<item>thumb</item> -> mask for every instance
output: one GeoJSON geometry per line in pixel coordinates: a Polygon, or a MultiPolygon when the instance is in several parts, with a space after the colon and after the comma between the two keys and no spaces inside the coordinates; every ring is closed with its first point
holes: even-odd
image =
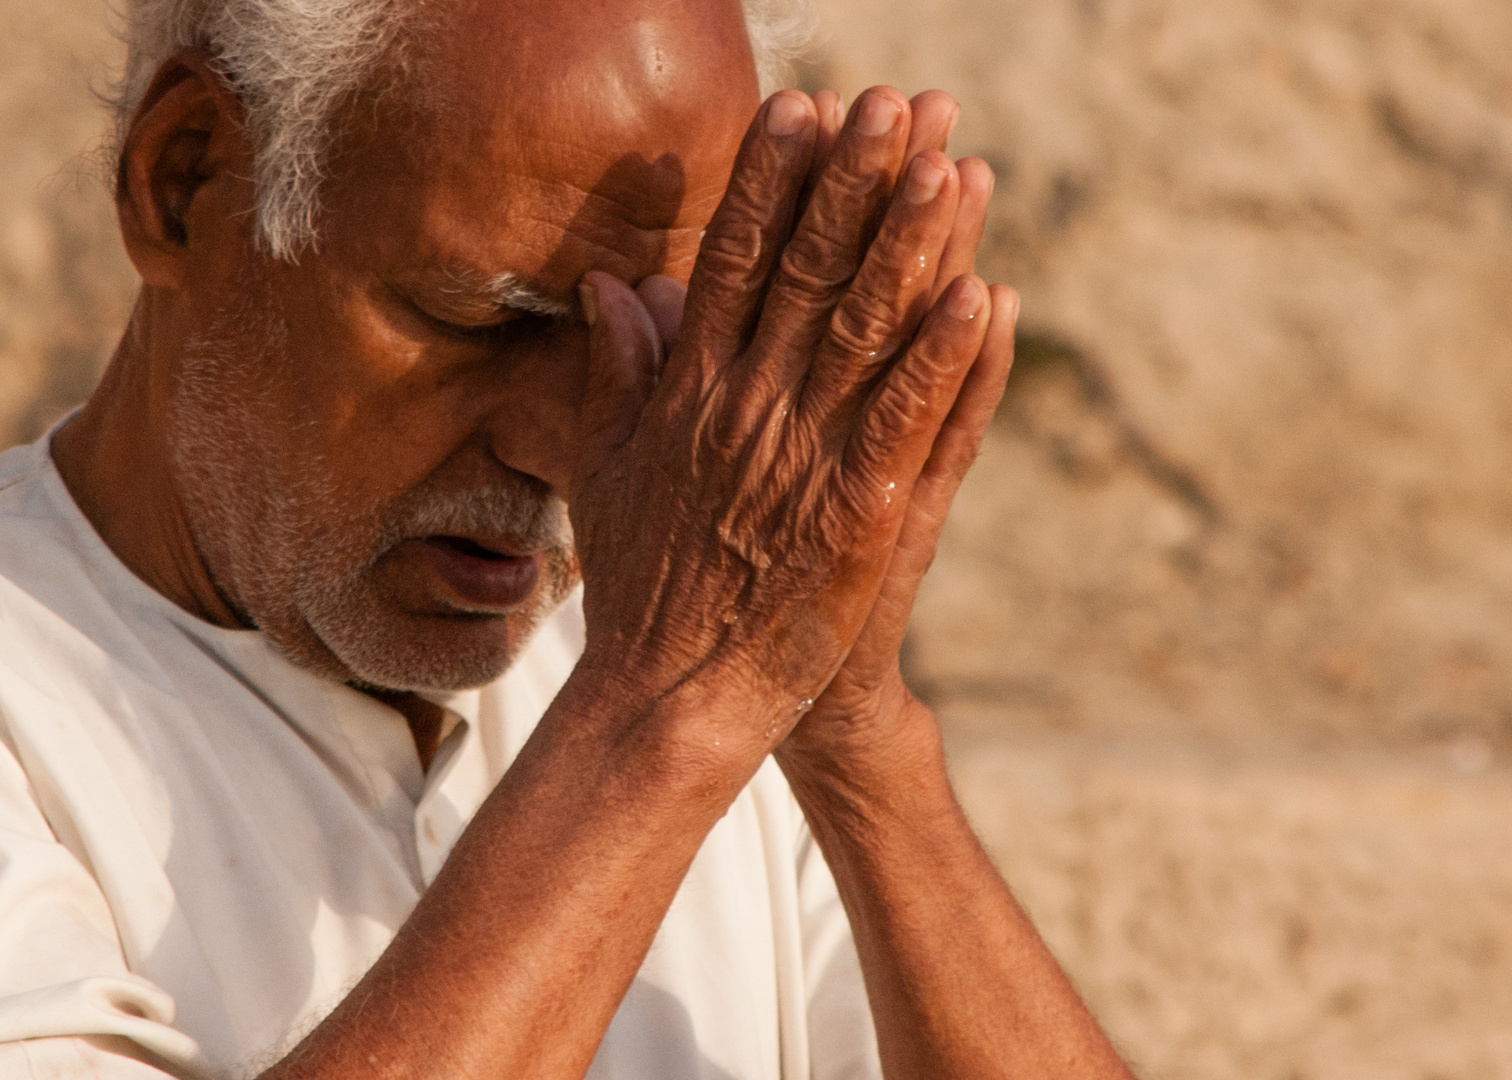
{"type": "Polygon", "coordinates": [[[589,367],[586,387],[580,412],[577,462],[573,483],[574,493],[606,464],[616,451],[633,435],[642,412],[653,391],[663,355],[655,323],[636,293],[620,280],[602,271],[591,271],[579,285],[580,296],[589,328],[589,367]]]}
{"type": "Polygon", "coordinates": [[[643,280],[637,288],[636,292],[652,318],[662,343],[663,359],[675,349],[683,318],[687,294],[686,286],[675,279],[664,275],[652,275],[643,280]]]}

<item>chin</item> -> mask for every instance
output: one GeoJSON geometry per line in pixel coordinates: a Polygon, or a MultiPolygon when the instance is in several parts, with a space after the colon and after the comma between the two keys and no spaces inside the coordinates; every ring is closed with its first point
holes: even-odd
{"type": "Polygon", "coordinates": [[[484,686],[498,679],[516,659],[546,612],[522,615],[411,616],[390,621],[380,629],[370,628],[359,640],[346,642],[337,656],[350,682],[378,689],[400,691],[458,691],[484,686]]]}
{"type": "Polygon", "coordinates": [[[386,691],[457,691],[480,687],[495,681],[508,669],[546,613],[533,617],[518,615],[478,616],[419,616],[394,614],[317,629],[308,625],[290,633],[276,626],[261,627],[276,647],[294,664],[330,681],[386,691]]]}

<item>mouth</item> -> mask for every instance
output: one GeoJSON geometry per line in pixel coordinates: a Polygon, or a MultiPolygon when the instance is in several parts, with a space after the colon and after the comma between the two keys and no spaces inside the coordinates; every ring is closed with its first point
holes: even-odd
{"type": "Polygon", "coordinates": [[[500,543],[496,541],[493,546],[465,536],[436,536],[427,538],[427,543],[445,547],[469,557],[493,561],[497,561],[520,557],[519,553],[511,552],[500,543]]]}
{"type": "Polygon", "coordinates": [[[507,538],[460,536],[430,536],[419,543],[424,558],[443,583],[456,606],[472,611],[503,612],[518,607],[532,595],[539,575],[539,556],[535,553],[519,551],[507,538]]]}

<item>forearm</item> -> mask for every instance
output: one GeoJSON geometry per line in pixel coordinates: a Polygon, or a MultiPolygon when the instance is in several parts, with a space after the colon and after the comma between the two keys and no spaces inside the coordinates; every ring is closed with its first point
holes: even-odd
{"type": "Polygon", "coordinates": [[[680,741],[690,714],[706,721],[721,705],[686,689],[640,712],[626,708],[626,695],[569,683],[517,760],[466,830],[438,877],[382,957],[335,1011],[263,1080],[418,1077],[434,1080],[468,1077],[581,1077],[702,841],[762,759],[759,751],[748,764],[737,755],[704,755],[680,741]]]}
{"type": "Polygon", "coordinates": [[[948,786],[937,726],[922,705],[911,703],[907,720],[866,764],[840,772],[824,762],[785,751],[778,756],[834,874],[854,931],[876,1024],[885,1075],[891,1080],[985,1080],[989,1078],[1129,1078],[1128,1072],[972,834],[948,786]]]}

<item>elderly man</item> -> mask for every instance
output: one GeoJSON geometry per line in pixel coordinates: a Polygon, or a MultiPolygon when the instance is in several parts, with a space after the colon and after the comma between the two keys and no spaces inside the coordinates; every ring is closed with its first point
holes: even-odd
{"type": "Polygon", "coordinates": [[[1007,376],[1017,299],[970,273],[992,180],[984,164],[942,153],[957,109],[945,95],[867,91],[844,116],[834,94],[758,96],[781,54],[792,13],[735,0],[427,0],[135,0],[119,147],[118,209],[124,243],[145,284],[129,327],[96,395],[49,437],[0,460],[0,1074],[17,1077],[823,1078],[1107,1077],[1128,1075],[972,838],[949,792],[934,719],[905,689],[895,662],[914,590],[1007,376]]]}

